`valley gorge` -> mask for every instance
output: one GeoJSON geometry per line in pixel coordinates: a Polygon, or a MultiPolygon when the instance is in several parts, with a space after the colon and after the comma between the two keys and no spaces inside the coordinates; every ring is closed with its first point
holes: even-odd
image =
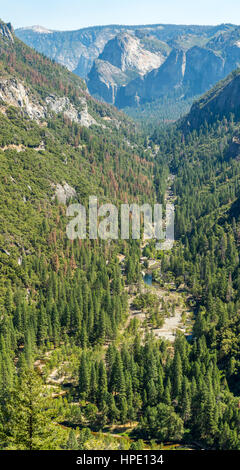
{"type": "MultiPolygon", "coordinates": [[[[229,23],[216,26],[153,25],[127,26],[110,25],[85,28],[77,31],[54,31],[39,25],[15,30],[10,23],[0,22],[0,451],[76,451],[80,454],[96,451],[144,452],[159,455],[169,450],[240,451],[239,403],[240,399],[240,114],[240,27],[229,23]],[[79,204],[89,216],[89,200],[94,194],[100,204],[119,210],[121,205],[162,205],[164,232],[167,225],[167,204],[174,206],[174,242],[143,238],[143,217],[140,217],[140,238],[133,238],[133,208],[129,209],[130,237],[126,238],[90,236],[88,223],[83,237],[79,235],[79,204]],[[72,219],[76,222],[74,235],[70,240],[66,228],[72,219]],[[130,118],[131,110],[140,116],[130,118]]],[[[98,217],[96,224],[104,221],[106,214],[98,217]]]]}

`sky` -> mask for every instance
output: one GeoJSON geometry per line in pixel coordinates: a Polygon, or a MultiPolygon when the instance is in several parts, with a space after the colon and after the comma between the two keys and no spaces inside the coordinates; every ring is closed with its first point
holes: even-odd
{"type": "Polygon", "coordinates": [[[224,23],[231,23],[240,25],[240,0],[140,0],[40,0],[36,1],[30,0],[0,0],[0,18],[6,22],[10,21],[15,28],[36,25],[40,25],[50,29],[63,30],[74,30],[90,26],[112,24],[126,24],[130,25],[145,24],[155,24],[159,23],[168,24],[190,24],[213,25],[224,23]]]}

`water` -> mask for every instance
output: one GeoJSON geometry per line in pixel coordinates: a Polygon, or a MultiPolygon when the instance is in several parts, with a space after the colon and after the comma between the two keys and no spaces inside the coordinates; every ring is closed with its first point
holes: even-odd
{"type": "Polygon", "coordinates": [[[153,279],[152,278],[152,274],[145,274],[143,278],[145,284],[151,286],[152,286],[153,279]]]}
{"type": "Polygon", "coordinates": [[[189,334],[185,336],[187,337],[186,338],[189,343],[192,343],[193,335],[194,334],[189,334]]]}

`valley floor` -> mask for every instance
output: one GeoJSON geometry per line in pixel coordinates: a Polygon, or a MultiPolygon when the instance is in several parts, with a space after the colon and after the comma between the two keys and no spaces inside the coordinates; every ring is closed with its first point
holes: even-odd
{"type": "MultiPolygon", "coordinates": [[[[132,321],[136,320],[142,337],[151,332],[157,338],[166,340],[169,344],[170,351],[172,348],[172,344],[175,340],[177,331],[183,332],[186,336],[190,336],[192,328],[194,316],[193,310],[189,306],[189,294],[183,285],[178,288],[174,283],[152,282],[153,272],[157,270],[161,273],[161,261],[143,257],[143,250],[146,246],[146,242],[141,244],[141,254],[140,263],[142,267],[142,272],[143,278],[138,285],[126,285],[126,289],[128,293],[128,300],[129,310],[125,321],[117,336],[116,344],[121,344],[129,338],[129,331],[132,321]],[[157,297],[159,301],[159,306],[158,315],[163,319],[163,324],[159,327],[153,324],[146,309],[135,308],[134,303],[138,295],[147,295],[150,293],[157,297]],[[148,264],[147,273],[148,277],[146,282],[146,260],[148,264]]],[[[35,362],[35,368],[44,376],[46,385],[53,398],[65,397],[68,401],[68,407],[75,407],[80,405],[70,398],[73,391],[73,397],[77,385],[75,381],[77,374],[77,362],[74,353],[66,359],[66,354],[63,354],[61,348],[53,350],[47,351],[42,357],[35,362]]],[[[119,444],[120,439],[127,448],[135,440],[134,435],[134,431],[139,422],[122,424],[115,424],[104,427],[102,432],[97,432],[92,428],[92,433],[93,437],[99,439],[108,439],[112,440],[111,448],[119,444]]],[[[161,444],[159,448],[166,450],[175,449],[192,449],[196,447],[186,446],[179,443],[161,444]]],[[[166,201],[173,203],[174,199],[171,192],[171,185],[173,180],[172,176],[169,180],[169,184],[166,195],[166,201]]],[[[97,354],[103,357],[110,343],[108,340],[106,343],[99,347],[97,354]]],[[[119,254],[119,263],[123,273],[124,269],[125,256],[119,254]]],[[[62,426],[65,430],[70,429],[74,426],[65,422],[62,426]]],[[[145,449],[150,449],[150,443],[145,441],[145,449]]],[[[88,426],[92,427],[89,422],[88,426]]]]}

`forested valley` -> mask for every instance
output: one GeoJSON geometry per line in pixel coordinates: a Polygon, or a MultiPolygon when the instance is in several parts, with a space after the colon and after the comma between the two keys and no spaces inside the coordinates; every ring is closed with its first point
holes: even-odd
{"type": "Polygon", "coordinates": [[[194,448],[240,450],[240,392],[239,381],[240,357],[240,264],[240,126],[239,117],[233,113],[215,117],[210,124],[204,120],[197,129],[187,129],[182,121],[163,127],[148,126],[148,133],[122,113],[89,97],[81,80],[62,67],[27,47],[16,38],[12,41],[0,36],[0,88],[16,86],[22,79],[30,101],[41,109],[48,97],[56,93],[55,101],[67,97],[78,113],[82,112],[83,98],[94,121],[88,127],[61,108],[41,115],[36,120],[27,114],[24,107],[2,98],[0,105],[0,434],[0,450],[74,450],[194,448]],[[123,203],[166,203],[166,191],[170,191],[175,207],[175,242],[171,251],[157,250],[153,241],[146,244],[143,240],[68,240],[66,233],[68,201],[86,203],[90,195],[97,195],[100,202],[123,203]],[[184,299],[192,313],[191,332],[176,331],[174,342],[156,334],[156,328],[162,329],[167,317],[175,315],[164,300],[155,295],[160,287],[166,292],[174,291],[184,299]],[[142,270],[149,271],[152,263],[156,265],[153,287],[144,285],[142,270]],[[142,324],[139,316],[130,313],[134,304],[146,316],[142,324]],[[59,197],[59,186],[66,191],[64,197],[59,197]]]}

